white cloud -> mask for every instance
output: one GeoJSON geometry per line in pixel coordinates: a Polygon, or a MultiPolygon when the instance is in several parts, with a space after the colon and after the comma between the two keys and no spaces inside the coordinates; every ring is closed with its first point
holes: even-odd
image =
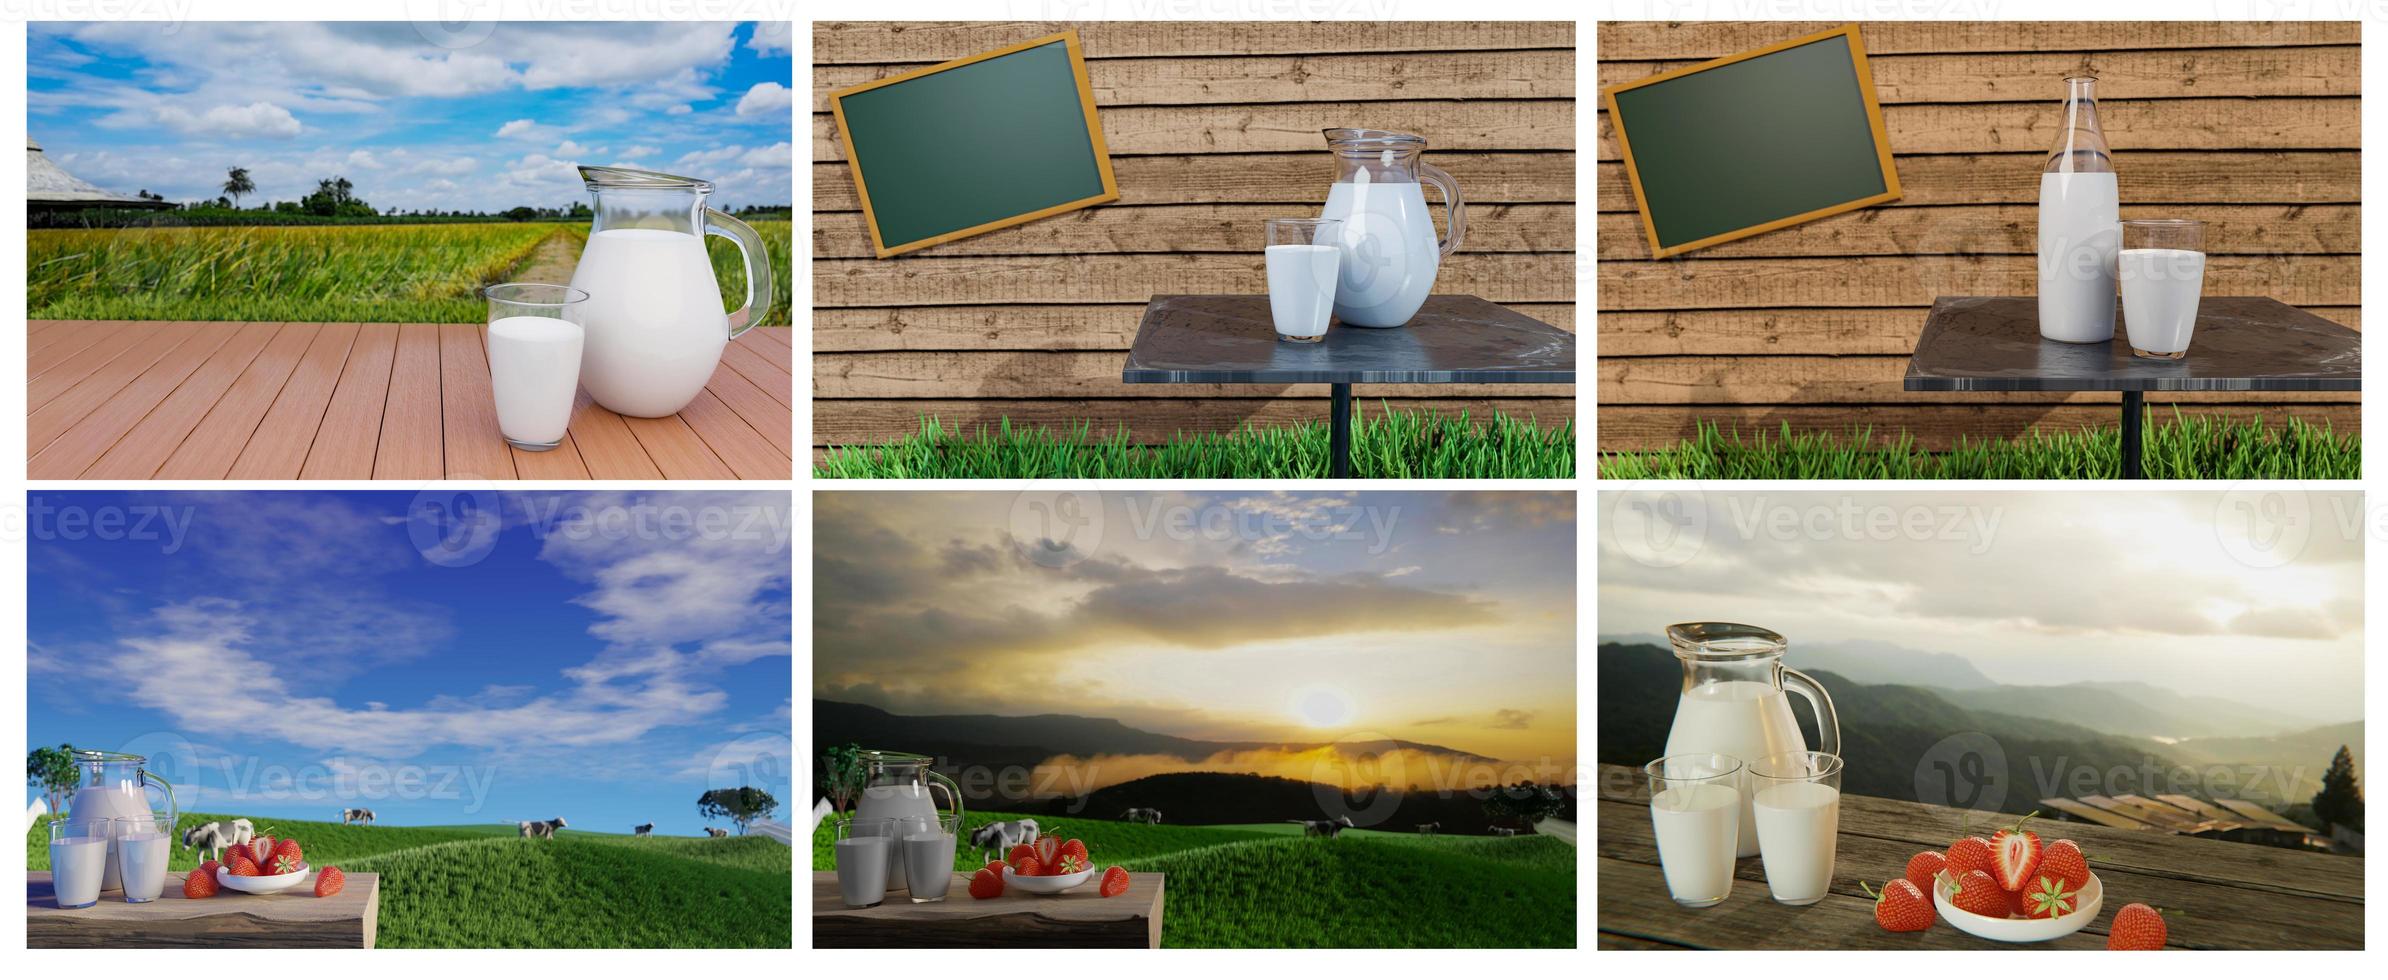
{"type": "Polygon", "coordinates": [[[368,151],[361,148],[350,153],[346,159],[347,165],[353,168],[368,170],[378,170],[383,168],[383,164],[368,151]]]}
{"type": "Polygon", "coordinates": [[[606,147],[590,148],[572,140],[567,139],[557,145],[553,153],[560,158],[575,158],[585,156],[596,156],[606,153],[606,147]]]}
{"type": "Polygon", "coordinates": [[[189,135],[223,138],[267,137],[286,138],[298,135],[303,126],[287,109],[269,102],[258,101],[245,105],[218,105],[197,114],[179,105],[155,106],[150,113],[153,121],[189,135]]]}
{"type": "Polygon", "coordinates": [[[642,144],[632,146],[625,150],[623,155],[629,159],[639,159],[653,156],[661,151],[656,147],[642,144]]]}
{"type": "Polygon", "coordinates": [[[686,115],[694,111],[690,105],[684,104],[679,104],[671,106],[665,110],[666,114],[672,116],[686,115]]]}
{"type": "Polygon", "coordinates": [[[539,127],[532,119],[515,119],[501,125],[493,134],[496,138],[511,138],[524,136],[533,132],[539,127]]]}
{"type": "Polygon", "coordinates": [[[735,114],[742,117],[789,112],[793,104],[793,91],[775,82],[767,81],[755,84],[741,98],[735,108],[735,114]]]}
{"type": "Polygon", "coordinates": [[[765,21],[755,23],[746,47],[764,56],[793,53],[793,22],[765,21]]]}

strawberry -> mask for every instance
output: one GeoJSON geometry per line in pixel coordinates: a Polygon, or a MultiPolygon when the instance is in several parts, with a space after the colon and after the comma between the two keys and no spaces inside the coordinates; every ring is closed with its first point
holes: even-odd
{"type": "Polygon", "coordinates": [[[226,867],[228,874],[232,876],[249,877],[259,876],[261,872],[257,864],[246,854],[236,852],[231,855],[226,867]]]}
{"type": "Polygon", "coordinates": [[[1032,842],[1033,852],[1041,868],[1050,869],[1058,863],[1062,840],[1052,835],[1041,835],[1032,842]]]}
{"type": "Polygon", "coordinates": [[[1025,877],[1033,877],[1043,875],[1043,869],[1038,859],[1032,855],[1020,857],[1011,863],[1011,868],[1014,875],[1025,877]]]}
{"type": "Polygon", "coordinates": [[[1091,866],[1091,859],[1086,845],[1079,839],[1068,839],[1059,846],[1058,853],[1059,863],[1065,867],[1069,867],[1072,856],[1076,859],[1076,870],[1084,870],[1091,866]]]}
{"type": "Polygon", "coordinates": [[[2085,857],[2077,844],[2069,839],[2057,839],[2046,844],[2038,874],[2060,879],[2077,891],[2089,882],[2090,870],[2085,857]]]}
{"type": "Polygon", "coordinates": [[[1967,872],[1957,879],[1955,891],[1949,896],[1950,903],[1965,911],[1995,919],[2008,918],[2013,908],[2013,900],[1987,872],[1976,870],[1967,872]]]}
{"type": "Polygon", "coordinates": [[[1993,873],[2005,890],[2020,891],[2034,877],[2045,853],[2037,833],[2021,830],[2022,824],[2032,816],[2028,815],[2011,827],[1999,830],[1991,839],[1993,873]]]}
{"type": "Polygon", "coordinates": [[[1977,870],[1990,872],[1993,867],[1991,847],[1988,840],[1977,835],[1955,841],[1947,850],[1945,856],[1945,867],[1951,878],[1961,878],[1965,873],[1977,870]]]}
{"type": "Polygon", "coordinates": [[[2142,903],[2132,903],[2125,906],[2114,915],[2109,926],[2108,950],[2158,950],[2164,948],[2167,938],[2167,927],[2159,911],[2142,903]]]}
{"type": "Polygon", "coordinates": [[[1118,866],[1111,866],[1103,873],[1098,891],[1101,897],[1115,897],[1126,892],[1129,888],[1130,880],[1129,872],[1118,866]]]}
{"type": "Polygon", "coordinates": [[[251,861],[261,867],[269,861],[276,843],[275,837],[260,835],[253,838],[248,846],[248,855],[251,861]]]}
{"type": "Polygon", "coordinates": [[[187,874],[183,883],[183,893],[186,898],[194,899],[211,897],[219,893],[220,886],[213,873],[213,868],[205,868],[187,874]]]}
{"type": "Polygon", "coordinates": [[[218,861],[212,859],[202,863],[195,871],[194,874],[201,874],[213,879],[215,872],[222,864],[218,861]]]}
{"type": "Polygon", "coordinates": [[[1031,845],[1024,843],[1012,847],[1005,858],[1006,863],[1016,867],[1023,858],[1033,857],[1035,852],[1031,845]]]}
{"type": "Polygon", "coordinates": [[[1004,861],[990,861],[983,869],[994,873],[999,877],[1008,866],[1004,861]]]}
{"type": "Polygon", "coordinates": [[[1861,880],[1861,886],[1868,895],[1876,898],[1874,913],[1877,923],[1888,931],[1899,932],[1921,931],[1930,927],[1936,916],[1933,906],[1914,882],[1906,878],[1890,879],[1878,895],[1861,880]]]}
{"type": "Polygon", "coordinates": [[[975,899],[989,899],[999,897],[1004,893],[1004,883],[1000,872],[991,868],[981,868],[972,875],[968,888],[969,895],[975,899]]]}
{"type": "Polygon", "coordinates": [[[2036,876],[2019,895],[2022,903],[2021,914],[2027,918],[2053,918],[2071,914],[2078,906],[2078,889],[2062,878],[2047,873],[2036,876]]]}
{"type": "Polygon", "coordinates": [[[324,867],[317,876],[314,892],[317,897],[327,897],[338,894],[344,885],[344,877],[341,871],[335,867],[324,867]]]}
{"type": "Polygon", "coordinates": [[[1921,892],[1928,894],[1934,886],[1934,879],[1947,865],[1947,858],[1943,853],[1936,851],[1923,851],[1912,857],[1905,867],[1904,880],[1911,882],[1921,892]]]}
{"type": "Polygon", "coordinates": [[[267,862],[263,865],[264,873],[271,875],[289,874],[299,871],[302,865],[300,845],[294,839],[284,838],[279,843],[267,862]]]}

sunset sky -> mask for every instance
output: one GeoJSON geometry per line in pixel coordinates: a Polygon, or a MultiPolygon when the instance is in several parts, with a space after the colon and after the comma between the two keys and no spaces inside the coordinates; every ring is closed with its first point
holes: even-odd
{"type": "Polygon", "coordinates": [[[1321,743],[1347,737],[1409,739],[1505,760],[1548,759],[1572,767],[1575,751],[1575,519],[1572,493],[1126,493],[1037,493],[822,493],[815,495],[815,697],[874,705],[898,713],[1063,713],[1114,718],[1138,728],[1191,738],[1321,743]]]}

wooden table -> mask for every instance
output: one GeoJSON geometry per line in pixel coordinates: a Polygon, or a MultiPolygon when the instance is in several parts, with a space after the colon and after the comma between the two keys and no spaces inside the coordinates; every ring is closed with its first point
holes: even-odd
{"type": "Polygon", "coordinates": [[[164,894],[154,902],[135,904],[122,901],[120,892],[104,892],[98,904],[75,910],[57,909],[50,871],[28,871],[27,943],[30,948],[372,948],[375,943],[379,898],[377,873],[346,873],[341,893],[320,899],[313,895],[313,879],[274,895],[248,895],[228,890],[202,900],[183,897],[183,872],[168,873],[164,894]]]}
{"type": "Polygon", "coordinates": [[[1647,800],[1638,769],[1602,764],[1598,791],[1598,930],[1602,949],[1681,948],[1911,949],[1924,948],[2104,948],[2111,916],[2125,904],[2138,901],[2167,911],[2169,945],[2176,948],[2351,949],[2363,947],[2363,859],[2184,836],[2037,820],[2031,825],[2044,839],[2069,838],[2080,843],[2106,890],[2103,909],[2086,928],[2055,942],[2017,946],[1973,938],[1942,921],[1922,932],[1890,933],[1877,926],[1859,880],[1875,885],[1902,874],[1907,860],[1921,850],[1943,850],[1962,835],[1987,833],[1981,826],[1960,830],[1967,810],[1868,797],[1843,796],[1832,890],[1821,902],[1801,908],[1777,904],[1768,893],[1760,857],[1739,860],[1732,894],[1709,909],[1685,909],[1669,899],[1656,851],[1647,800]]]}
{"type": "Polygon", "coordinates": [[[2141,436],[2144,391],[2235,391],[2304,392],[2361,390],[2361,336],[2354,330],[2267,297],[2203,297],[2186,356],[2176,360],[2137,357],[2129,347],[2121,303],[2117,303],[2114,340],[2091,344],[2068,344],[2040,337],[2036,297],[1938,297],[1928,315],[1902,382],[1906,391],[2121,391],[2121,476],[2128,480],[2142,477],[2141,436]]]}
{"type": "Polygon", "coordinates": [[[513,449],[499,436],[480,324],[367,324],[36,320],[28,329],[28,476],[34,479],[792,479],[792,344],[788,328],[755,328],[730,345],[704,393],[676,416],[654,419],[620,417],[580,395],[563,445],[542,453],[513,449]]]}
{"type": "Polygon", "coordinates": [[[1100,897],[1095,880],[1060,895],[1038,896],[1011,891],[998,899],[971,899],[966,876],[957,874],[944,902],[912,904],[902,892],[890,893],[887,903],[860,910],[844,908],[833,871],[814,871],[812,883],[812,927],[814,948],[950,947],[955,948],[1159,948],[1162,933],[1164,874],[1133,873],[1128,892],[1111,898],[1100,897]]]}

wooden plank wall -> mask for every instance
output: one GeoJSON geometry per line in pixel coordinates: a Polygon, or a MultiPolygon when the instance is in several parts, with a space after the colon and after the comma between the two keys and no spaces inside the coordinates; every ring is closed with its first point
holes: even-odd
{"type": "MultiPolygon", "coordinates": [[[[1906,393],[1900,380],[1926,310],[1936,295],[2034,294],[2037,179],[2061,122],[2062,76],[2086,69],[2100,76],[2100,113],[2121,181],[2124,217],[2194,217],[2208,222],[2207,294],[2269,295],[2359,330],[2360,27],[2352,23],[2131,23],[1993,24],[1898,22],[1861,25],[1905,199],[1662,261],[1651,261],[1605,111],[1597,150],[1598,414],[1600,448],[1611,451],[1671,444],[1705,420],[1740,429],[1909,430],[1927,447],[1946,447],[1958,434],[2012,436],[2037,427],[2115,426],[2116,394],[1906,393]]],[[[1595,30],[1601,87],[1837,25],[1601,23],[1595,30]]],[[[2357,393],[2149,395],[2150,408],[2301,417],[2359,430],[2357,393]]]]}
{"type": "MultiPolygon", "coordinates": [[[[1119,377],[1145,302],[1154,294],[1265,292],[1258,245],[1263,217],[1315,215],[1333,177],[1320,129],[1348,125],[1416,132],[1430,139],[1425,159],[1453,174],[1469,203],[1466,241],[1438,274],[1437,292],[1477,294],[1573,330],[1576,213],[1574,27],[1569,23],[817,23],[812,127],[815,447],[880,442],[915,431],[923,414],[970,426],[1002,419],[1109,432],[1125,424],[1136,440],[1324,419],[1326,386],[1126,385],[1119,377]],[[832,90],[1073,27],[1080,32],[1121,195],[1120,201],[885,260],[874,259],[825,94],[832,90]]],[[[1574,419],[1572,385],[1359,385],[1354,392],[1371,415],[1381,398],[1400,408],[1509,412],[1553,425],[1574,419]]]]}

